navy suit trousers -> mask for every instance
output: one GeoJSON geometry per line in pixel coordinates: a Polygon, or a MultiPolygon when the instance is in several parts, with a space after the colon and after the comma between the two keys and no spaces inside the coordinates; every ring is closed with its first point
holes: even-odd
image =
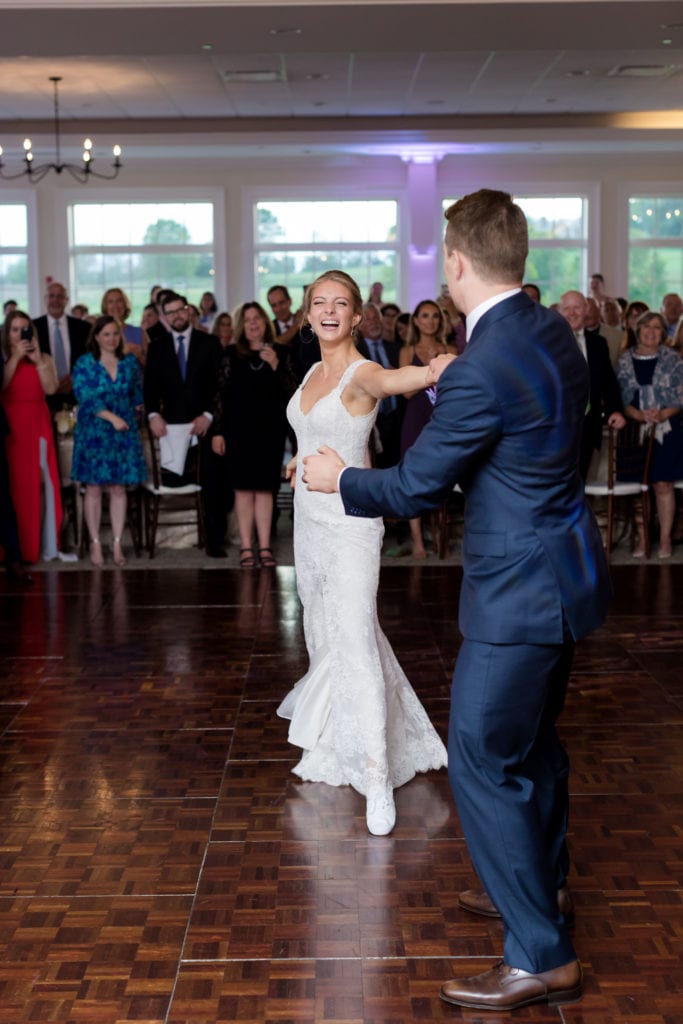
{"type": "Polygon", "coordinates": [[[465,639],[459,653],[453,680],[448,750],[449,775],[466,841],[480,880],[502,916],[505,928],[504,959],[508,965],[535,973],[550,970],[577,958],[557,905],[557,890],[565,884],[569,863],[565,839],[568,810],[568,758],[554,727],[563,706],[573,655],[574,644],[569,635],[561,645],[488,644],[465,639]]]}

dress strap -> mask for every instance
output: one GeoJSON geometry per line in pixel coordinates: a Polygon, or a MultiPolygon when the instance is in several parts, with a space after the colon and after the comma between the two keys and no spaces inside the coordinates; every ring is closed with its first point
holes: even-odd
{"type": "Polygon", "coordinates": [[[356,370],[361,363],[367,362],[367,360],[361,357],[348,365],[339,382],[338,388],[341,392],[345,386],[346,387],[352,378],[356,370]]]}

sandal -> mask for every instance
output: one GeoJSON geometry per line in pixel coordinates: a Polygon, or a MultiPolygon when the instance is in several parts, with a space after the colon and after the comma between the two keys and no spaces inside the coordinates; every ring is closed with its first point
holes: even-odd
{"type": "Polygon", "coordinates": [[[254,549],[249,547],[240,549],[240,558],[239,563],[241,568],[249,569],[257,567],[257,560],[255,556],[254,549]],[[249,554],[242,554],[245,552],[249,554]]]}
{"type": "Polygon", "coordinates": [[[265,548],[259,548],[258,555],[259,553],[259,560],[260,566],[266,568],[275,567],[277,564],[272,552],[271,548],[267,547],[265,548]]]}

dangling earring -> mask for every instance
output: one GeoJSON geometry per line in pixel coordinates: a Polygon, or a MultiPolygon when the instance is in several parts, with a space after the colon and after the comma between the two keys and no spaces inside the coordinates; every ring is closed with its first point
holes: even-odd
{"type": "Polygon", "coordinates": [[[305,321],[300,328],[299,334],[302,344],[310,344],[316,340],[316,336],[309,321],[305,321]]]}

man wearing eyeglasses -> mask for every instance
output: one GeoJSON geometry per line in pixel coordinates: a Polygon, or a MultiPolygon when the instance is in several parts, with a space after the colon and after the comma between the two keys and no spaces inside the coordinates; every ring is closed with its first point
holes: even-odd
{"type": "MultiPolygon", "coordinates": [[[[188,424],[190,434],[198,439],[204,438],[213,420],[212,410],[220,356],[220,344],[216,336],[191,328],[190,313],[186,298],[170,291],[164,298],[162,310],[168,329],[156,335],[150,343],[144,375],[144,400],[151,433],[158,438],[165,437],[168,424],[188,424]]],[[[181,486],[196,473],[196,449],[193,445],[189,451],[184,474],[180,475],[167,470],[162,470],[163,482],[168,486],[181,486]]],[[[204,498],[207,539],[207,553],[215,557],[225,557],[221,538],[213,536],[211,502],[204,493],[204,498]]],[[[204,473],[208,444],[201,453],[203,482],[210,484],[204,473]]]]}

